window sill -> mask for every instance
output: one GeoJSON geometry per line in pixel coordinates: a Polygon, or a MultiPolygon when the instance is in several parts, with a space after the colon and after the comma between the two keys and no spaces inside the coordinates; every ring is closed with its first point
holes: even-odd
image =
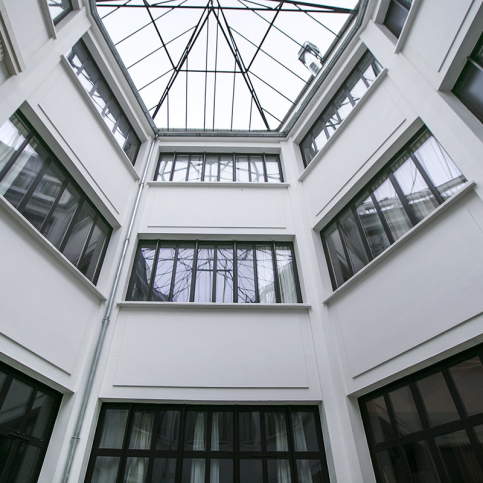
{"type": "Polygon", "coordinates": [[[75,276],[76,280],[78,281],[101,301],[106,301],[107,299],[92,282],[83,275],[63,254],[42,235],[32,225],[29,221],[25,218],[2,196],[0,196],[0,207],[16,221],[28,234],[39,242],[52,256],[58,260],[65,269],[75,276]]]}
{"type": "Polygon", "coordinates": [[[315,156],[298,179],[299,182],[303,181],[319,162],[341,133],[350,121],[362,107],[366,103],[368,99],[387,75],[387,68],[384,68],[376,79],[356,105],[342,122],[339,127],[322,148],[315,156]]]}
{"type": "Polygon", "coordinates": [[[202,310],[206,309],[211,310],[267,310],[282,311],[286,310],[295,311],[307,311],[311,309],[311,305],[302,303],[292,304],[285,304],[281,303],[269,304],[256,303],[252,304],[242,303],[212,303],[190,302],[162,302],[140,301],[124,301],[117,304],[120,307],[124,307],[134,309],[153,309],[170,308],[181,309],[202,310]]]}
{"type": "Polygon", "coordinates": [[[409,33],[417,15],[417,13],[422,2],[422,0],[413,0],[413,2],[410,9],[402,30],[395,47],[395,55],[401,51],[405,44],[409,35],[409,33]]]}
{"type": "Polygon", "coordinates": [[[469,193],[477,184],[473,181],[468,181],[461,190],[443,203],[424,219],[396,241],[388,248],[364,267],[352,277],[333,292],[330,296],[323,300],[323,304],[327,305],[334,300],[349,287],[355,283],[375,266],[387,257],[389,256],[404,243],[411,238],[433,220],[469,193]]]}
{"type": "Polygon", "coordinates": [[[149,186],[166,187],[218,187],[249,188],[255,188],[259,189],[264,188],[268,188],[273,189],[280,188],[284,189],[290,187],[289,183],[274,183],[242,182],[212,182],[190,181],[150,181],[147,183],[149,186]]]}
{"type": "Polygon", "coordinates": [[[85,100],[88,107],[98,120],[101,127],[119,155],[128,170],[136,181],[140,181],[140,177],[130,160],[120,146],[116,141],[114,136],[107,126],[99,113],[95,107],[89,95],[85,90],[77,77],[73,71],[69,62],[65,56],[61,56],[61,61],[62,64],[67,71],[69,75],[80,94],[85,100]]]}

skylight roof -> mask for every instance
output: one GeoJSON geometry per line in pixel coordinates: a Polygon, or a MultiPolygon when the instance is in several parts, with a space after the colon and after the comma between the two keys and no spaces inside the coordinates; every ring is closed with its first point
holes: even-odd
{"type": "Polygon", "coordinates": [[[341,36],[345,27],[356,12],[357,0],[331,0],[331,5],[322,5],[310,2],[267,0],[164,0],[95,0],[97,12],[149,113],[160,131],[277,131],[293,108],[300,94],[312,80],[313,75],[299,59],[299,53],[306,41],[320,49],[319,60],[322,64],[332,47],[341,36]]]}

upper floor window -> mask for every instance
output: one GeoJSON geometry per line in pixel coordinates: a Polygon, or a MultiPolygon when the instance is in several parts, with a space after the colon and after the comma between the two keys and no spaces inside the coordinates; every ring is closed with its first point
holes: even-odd
{"type": "Polygon", "coordinates": [[[386,15],[384,19],[384,25],[398,38],[399,38],[409,13],[413,0],[390,0],[389,6],[386,15]]]}
{"type": "Polygon", "coordinates": [[[72,5],[71,0],[48,0],[48,5],[49,9],[54,25],[57,25],[61,20],[67,16],[67,14],[73,10],[73,6],[72,5]]]}
{"type": "Polygon", "coordinates": [[[94,105],[105,123],[114,136],[116,141],[126,154],[133,165],[134,164],[141,144],[139,139],[131,125],[124,114],[112,91],[96,65],[93,59],[81,41],[73,46],[68,58],[73,70],[84,88],[89,95],[94,105]]]}
{"type": "Polygon", "coordinates": [[[360,399],[360,406],[375,472],[377,483],[420,481],[425,482],[456,482],[475,483],[483,481],[483,366],[482,361],[483,351],[481,346],[475,350],[471,350],[376,391],[360,399]]]}
{"type": "Polygon", "coordinates": [[[16,113],[0,129],[0,194],[14,207],[74,265],[92,282],[96,283],[112,229],[69,174],[65,170],[59,161],[20,113],[16,113]]]}
{"type": "Polygon", "coordinates": [[[176,153],[162,153],[159,160],[157,172],[155,179],[162,181],[194,181],[217,182],[266,182],[270,183],[283,182],[283,178],[279,156],[274,154],[241,154],[229,153],[225,154],[207,153],[188,154],[176,153]]]}
{"type": "Polygon", "coordinates": [[[334,290],[341,285],[406,233],[464,185],[466,180],[449,156],[426,128],[415,137],[349,204],[321,233],[332,282],[334,290]]]}
{"type": "Polygon", "coordinates": [[[474,115],[483,123],[483,36],[481,36],[474,49],[467,61],[452,91],[474,115]]]}
{"type": "Polygon", "coordinates": [[[86,483],[146,482],[159,483],[328,483],[329,479],[318,410],[315,406],[228,406],[117,404],[103,404],[86,477],[86,483]]]}
{"type": "Polygon", "coordinates": [[[247,242],[139,241],[126,300],[141,301],[151,301],[241,303],[297,303],[302,301],[301,297],[292,243],[266,242],[253,243],[247,242]]]}
{"type": "Polygon", "coordinates": [[[332,99],[302,141],[300,146],[305,167],[310,163],[315,156],[322,148],[336,131],[375,80],[382,70],[380,65],[370,52],[367,52],[359,62],[347,79],[344,84],[332,99]]]}
{"type": "Polygon", "coordinates": [[[0,362],[0,482],[12,482],[33,483],[37,482],[59,408],[61,400],[61,394],[0,362]]]}

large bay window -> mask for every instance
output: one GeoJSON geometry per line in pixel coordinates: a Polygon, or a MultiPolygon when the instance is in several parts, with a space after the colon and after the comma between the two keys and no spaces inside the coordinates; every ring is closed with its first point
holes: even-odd
{"type": "Polygon", "coordinates": [[[140,241],[138,247],[126,300],[132,301],[246,303],[301,303],[300,291],[292,243],[279,242],[251,242],[140,241]]]}
{"type": "Polygon", "coordinates": [[[308,406],[217,406],[114,404],[103,404],[85,483],[329,483],[328,474],[317,407],[308,406]]]}

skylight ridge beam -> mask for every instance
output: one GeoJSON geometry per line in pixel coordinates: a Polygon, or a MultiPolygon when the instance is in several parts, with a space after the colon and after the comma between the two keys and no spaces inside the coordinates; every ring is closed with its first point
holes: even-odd
{"type": "Polygon", "coordinates": [[[221,14],[228,29],[228,33],[233,44],[231,44],[216,13],[214,13],[220,27],[231,50],[240,69],[244,79],[251,94],[252,98],[255,103],[265,125],[268,131],[270,128],[262,107],[255,90],[244,65],[243,60],[239,54],[236,42],[233,37],[228,23],[224,15],[223,10],[220,4],[219,0],[217,0],[221,14]]]}

